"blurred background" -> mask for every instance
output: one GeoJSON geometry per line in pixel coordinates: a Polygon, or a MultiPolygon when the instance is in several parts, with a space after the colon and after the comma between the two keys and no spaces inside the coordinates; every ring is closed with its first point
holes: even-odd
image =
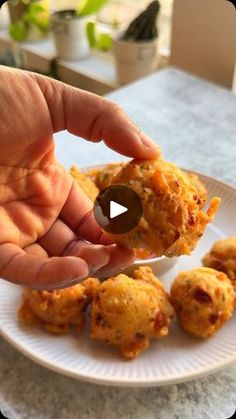
{"type": "Polygon", "coordinates": [[[185,70],[223,86],[235,92],[236,88],[235,64],[236,60],[236,13],[232,4],[224,0],[163,0],[156,1],[142,0],[9,0],[0,10],[0,63],[4,65],[32,70],[61,80],[74,86],[102,95],[133,81],[170,65],[174,65],[185,70]]]}

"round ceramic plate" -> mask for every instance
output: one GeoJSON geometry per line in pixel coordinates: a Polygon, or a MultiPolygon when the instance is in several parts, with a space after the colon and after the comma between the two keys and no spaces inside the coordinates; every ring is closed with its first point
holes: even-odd
{"type": "MultiPolygon", "coordinates": [[[[116,348],[89,339],[89,325],[80,336],[72,335],[56,337],[48,334],[44,331],[24,326],[17,321],[17,309],[20,304],[21,296],[21,288],[0,280],[0,331],[3,336],[20,351],[42,365],[58,372],[83,380],[103,384],[125,386],[154,386],[185,381],[212,373],[222,368],[236,360],[236,315],[221,329],[217,335],[206,340],[194,338],[184,333],[175,321],[172,326],[168,337],[151,343],[150,348],[133,361],[123,360],[116,348]]],[[[199,267],[202,257],[216,240],[236,233],[236,220],[235,216],[236,200],[236,189],[211,178],[200,175],[208,190],[209,197],[216,196],[222,197],[222,205],[214,221],[209,227],[195,250],[190,257],[180,257],[174,267],[160,277],[168,289],[178,271],[199,267]]]]}

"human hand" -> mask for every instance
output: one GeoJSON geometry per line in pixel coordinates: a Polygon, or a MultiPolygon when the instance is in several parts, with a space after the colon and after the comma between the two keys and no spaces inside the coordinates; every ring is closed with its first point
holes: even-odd
{"type": "Polygon", "coordinates": [[[48,78],[32,73],[0,67],[0,114],[1,118],[0,131],[0,277],[21,285],[39,289],[65,287],[81,281],[88,276],[104,277],[109,276],[131,264],[134,257],[132,251],[111,244],[94,219],[91,202],[59,162],[55,159],[53,133],[66,129],[70,132],[93,142],[104,141],[107,146],[124,155],[139,158],[155,158],[158,154],[158,150],[154,143],[135,126],[115,103],[48,78]]]}

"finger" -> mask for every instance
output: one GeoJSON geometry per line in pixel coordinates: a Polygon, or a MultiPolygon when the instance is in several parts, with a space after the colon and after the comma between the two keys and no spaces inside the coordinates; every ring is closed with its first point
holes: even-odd
{"type": "Polygon", "coordinates": [[[28,246],[23,249],[27,254],[43,258],[47,258],[48,256],[48,254],[45,249],[42,248],[39,244],[35,243],[33,244],[28,246]]]}
{"type": "Polygon", "coordinates": [[[109,248],[102,245],[91,245],[90,243],[80,240],[67,225],[60,220],[57,220],[53,225],[50,230],[46,233],[44,237],[39,240],[39,247],[44,249],[50,256],[73,256],[78,257],[86,261],[89,268],[90,273],[99,269],[108,263],[110,259],[110,253],[109,248]]]}
{"type": "Polygon", "coordinates": [[[42,91],[46,100],[52,121],[54,130],[56,132],[66,129],[72,133],[93,142],[97,142],[103,139],[107,146],[116,151],[126,156],[146,159],[158,157],[160,152],[156,144],[133,123],[129,120],[127,116],[119,106],[111,101],[101,97],[75,88],[54,80],[37,75],[32,75],[36,80],[42,91]]]}
{"type": "Polygon", "coordinates": [[[71,189],[70,193],[64,206],[60,214],[60,218],[65,224],[69,226],[72,231],[78,236],[90,242],[100,244],[111,244],[112,242],[102,230],[97,223],[94,217],[93,210],[93,204],[91,201],[76,183],[74,182],[71,189]]]}
{"type": "Polygon", "coordinates": [[[95,272],[96,272],[100,269],[108,264],[110,260],[111,254],[111,246],[96,245],[80,240],[75,240],[70,243],[64,251],[63,256],[74,256],[79,257],[86,261],[89,268],[90,275],[93,276],[95,272]]]}
{"type": "Polygon", "coordinates": [[[117,274],[122,271],[126,268],[132,265],[135,259],[134,253],[132,249],[128,249],[113,245],[112,248],[110,256],[110,261],[107,265],[96,272],[93,272],[92,275],[98,278],[106,278],[117,274]]]}
{"type": "Polygon", "coordinates": [[[78,238],[74,232],[62,221],[58,219],[52,226],[44,236],[38,240],[38,244],[51,256],[61,256],[66,248],[70,243],[78,238]]]}
{"type": "Polygon", "coordinates": [[[28,254],[17,246],[13,244],[5,244],[0,246],[0,277],[20,285],[38,289],[46,289],[61,288],[72,283],[81,281],[88,276],[89,272],[88,267],[85,261],[76,257],[60,257],[44,258],[28,254]]]}

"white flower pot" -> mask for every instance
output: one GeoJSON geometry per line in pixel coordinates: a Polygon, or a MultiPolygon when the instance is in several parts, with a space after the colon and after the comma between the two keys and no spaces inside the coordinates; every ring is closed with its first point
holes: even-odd
{"type": "Polygon", "coordinates": [[[4,29],[8,29],[7,28],[9,25],[10,18],[9,11],[7,3],[6,3],[4,4],[3,4],[0,10],[0,30],[4,29]]]}
{"type": "Polygon", "coordinates": [[[113,40],[113,52],[116,64],[117,78],[119,84],[121,85],[129,83],[134,81],[149,74],[154,71],[157,67],[158,59],[158,40],[156,39],[149,41],[132,42],[124,41],[120,40],[121,34],[118,34],[113,40]]]}
{"type": "Polygon", "coordinates": [[[90,55],[90,48],[86,33],[86,26],[88,21],[88,17],[80,17],[76,15],[75,11],[70,10],[66,11],[65,10],[56,12],[52,16],[52,32],[54,39],[56,47],[58,57],[64,59],[69,60],[73,60],[84,59],[90,55]]]}

